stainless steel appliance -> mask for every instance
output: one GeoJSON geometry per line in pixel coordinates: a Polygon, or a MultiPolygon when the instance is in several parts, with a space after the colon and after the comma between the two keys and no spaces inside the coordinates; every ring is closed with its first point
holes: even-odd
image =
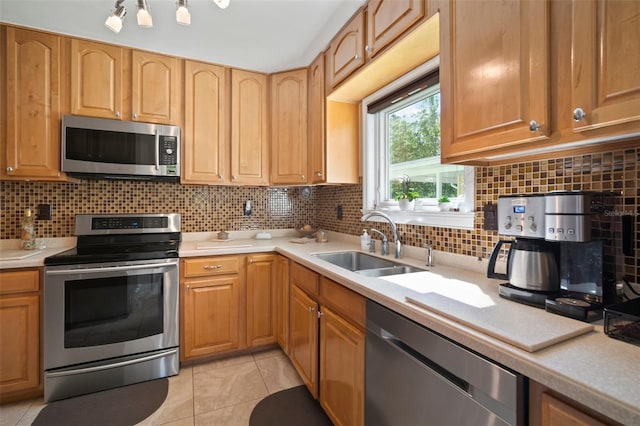
{"type": "Polygon", "coordinates": [[[180,128],[175,126],[67,115],[62,118],[62,171],[77,177],[95,179],[130,179],[180,181],[180,128]]]}
{"type": "Polygon", "coordinates": [[[365,422],[366,426],[389,425],[416,425],[427,424],[435,426],[466,425],[523,425],[527,423],[526,395],[527,381],[525,377],[493,362],[398,314],[372,301],[367,301],[365,364],[365,422]]]}
{"type": "Polygon", "coordinates": [[[516,240],[500,240],[493,249],[489,261],[487,276],[509,281],[498,288],[501,296],[543,308],[547,296],[556,292],[560,289],[558,273],[558,257],[557,246],[544,240],[545,228],[545,198],[543,194],[534,194],[530,195],[499,196],[497,215],[499,227],[499,233],[509,236],[516,236],[516,240]],[[496,262],[504,244],[510,244],[507,259],[507,270],[506,274],[496,272],[496,262]]]}
{"type": "Polygon", "coordinates": [[[178,251],[181,235],[180,214],[125,214],[121,215],[76,215],[77,248],[45,258],[44,298],[44,389],[46,402],[147,380],[179,374],[179,331],[178,302],[179,274],[178,251]]]}
{"type": "Polygon", "coordinates": [[[559,247],[560,256],[559,271],[561,294],[546,299],[545,304],[546,311],[585,321],[594,321],[602,318],[605,307],[622,301],[623,283],[623,264],[622,253],[623,239],[631,235],[623,236],[621,218],[614,212],[622,210],[615,207],[621,203],[619,195],[608,192],[573,191],[557,191],[545,194],[545,238],[549,241],[554,241],[559,247]]]}

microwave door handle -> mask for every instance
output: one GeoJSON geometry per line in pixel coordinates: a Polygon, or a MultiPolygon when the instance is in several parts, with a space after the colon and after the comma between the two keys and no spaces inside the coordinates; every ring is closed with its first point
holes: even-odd
{"type": "Polygon", "coordinates": [[[156,125],[155,132],[155,169],[156,171],[160,170],[159,157],[159,153],[160,147],[159,145],[160,139],[159,131],[156,125]]]}

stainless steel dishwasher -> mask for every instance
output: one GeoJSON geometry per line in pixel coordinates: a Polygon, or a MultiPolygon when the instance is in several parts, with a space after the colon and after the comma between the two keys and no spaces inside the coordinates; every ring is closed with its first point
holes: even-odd
{"type": "Polygon", "coordinates": [[[431,425],[455,426],[466,425],[523,425],[527,423],[526,395],[527,391],[527,382],[524,376],[509,370],[374,302],[367,301],[365,371],[365,422],[367,426],[386,425],[400,426],[431,425]]]}

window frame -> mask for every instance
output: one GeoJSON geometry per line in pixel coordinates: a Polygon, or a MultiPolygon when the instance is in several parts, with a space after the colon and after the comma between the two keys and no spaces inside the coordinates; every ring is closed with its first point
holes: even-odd
{"type": "Polygon", "coordinates": [[[382,176],[388,176],[388,170],[381,170],[388,167],[389,152],[382,152],[386,144],[380,141],[379,137],[382,127],[379,120],[367,112],[368,105],[400,89],[421,76],[425,75],[439,67],[440,58],[437,56],[364,99],[361,104],[362,136],[361,142],[363,181],[363,198],[362,213],[374,210],[382,210],[397,223],[465,229],[473,229],[475,216],[475,172],[473,166],[465,166],[464,172],[465,178],[465,199],[458,212],[447,212],[424,210],[413,210],[399,211],[398,201],[381,200],[382,194],[381,186],[388,184],[382,180],[382,176]],[[384,162],[379,163],[381,156],[385,157],[384,162]]]}

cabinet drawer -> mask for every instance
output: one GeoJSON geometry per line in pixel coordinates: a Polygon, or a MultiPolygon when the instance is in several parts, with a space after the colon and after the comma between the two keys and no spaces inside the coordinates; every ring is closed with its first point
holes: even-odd
{"type": "Polygon", "coordinates": [[[365,298],[357,293],[325,277],[321,277],[319,293],[320,299],[320,303],[329,307],[339,313],[346,319],[363,328],[365,327],[365,298]]]}
{"type": "Polygon", "coordinates": [[[27,270],[19,270],[0,273],[0,295],[25,292],[34,292],[39,290],[39,271],[36,269],[31,269],[27,270]]]}
{"type": "Polygon", "coordinates": [[[233,273],[239,273],[241,266],[241,257],[237,256],[221,256],[219,257],[212,257],[189,259],[184,260],[184,272],[183,270],[184,277],[188,277],[212,275],[217,275],[233,273]]]}
{"type": "Polygon", "coordinates": [[[290,266],[290,282],[296,285],[305,291],[310,295],[314,296],[318,296],[319,275],[311,270],[294,262],[290,266]]]}

